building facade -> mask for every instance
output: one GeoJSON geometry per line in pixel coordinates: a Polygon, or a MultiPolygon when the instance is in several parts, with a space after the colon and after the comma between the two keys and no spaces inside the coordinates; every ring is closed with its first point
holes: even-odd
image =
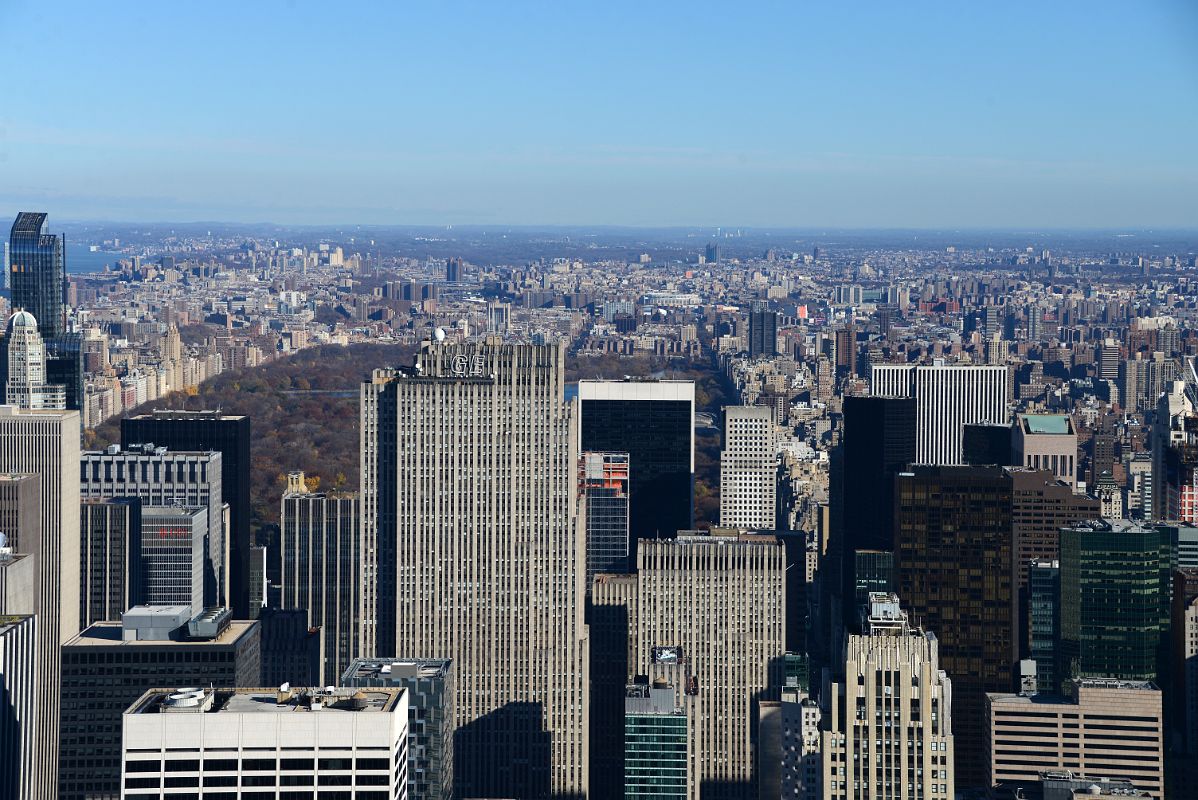
{"type": "Polygon", "coordinates": [[[447,660],[355,659],[348,666],[340,682],[341,686],[353,688],[380,687],[401,687],[407,692],[409,705],[408,736],[408,793],[410,800],[453,800],[454,759],[453,740],[455,728],[455,682],[452,662],[447,660]]]}
{"type": "Polygon", "coordinates": [[[28,409],[53,409],[62,410],[66,408],[66,386],[48,383],[46,368],[46,350],[35,318],[28,311],[17,311],[9,320],[3,346],[6,351],[7,361],[5,403],[28,409]]]}
{"type": "Polygon", "coordinates": [[[140,559],[141,563],[142,593],[146,605],[159,606],[188,606],[192,618],[198,615],[204,610],[203,571],[208,511],[205,507],[194,508],[174,506],[144,506],[141,512],[140,559]]]}
{"type": "Polygon", "coordinates": [[[921,464],[942,465],[963,465],[963,441],[964,425],[973,423],[1007,424],[1009,420],[1007,402],[1009,391],[1009,371],[1007,366],[933,365],[906,365],[874,364],[869,371],[870,394],[875,396],[915,398],[917,411],[917,462],[921,464]]]}
{"type": "Polygon", "coordinates": [[[226,554],[227,568],[217,574],[216,603],[229,607],[237,619],[248,619],[249,587],[251,427],[250,417],[224,414],[218,411],[186,411],[156,410],[150,414],[121,419],[121,448],[128,449],[136,444],[151,443],[177,452],[205,452],[216,451],[221,454],[220,499],[229,506],[230,527],[220,549],[226,554]]]}
{"type": "MultiPolygon", "coordinates": [[[[40,522],[36,548],[19,543],[20,549],[36,556],[39,576],[38,615],[39,662],[42,668],[37,715],[38,745],[37,795],[44,797],[57,797],[61,654],[60,645],[79,631],[80,583],[79,485],[78,478],[80,419],[77,411],[24,410],[0,405],[0,473],[34,475],[37,479],[37,516],[40,522]]],[[[15,495],[17,504],[32,504],[29,495],[15,495]]]]}
{"type": "Polygon", "coordinates": [[[675,687],[663,678],[651,682],[629,684],[626,689],[624,700],[624,799],[629,800],[652,800],[657,797],[673,800],[691,800],[695,797],[691,769],[692,760],[690,726],[687,713],[681,702],[681,687],[675,687]]]}
{"type": "Polygon", "coordinates": [[[1164,798],[1164,747],[1161,692],[1152,683],[1095,678],[1072,682],[1070,695],[993,693],[986,696],[985,719],[989,784],[1019,785],[1037,781],[1044,770],[1066,770],[1092,778],[1126,778],[1153,800],[1164,798]]]}
{"type": "Polygon", "coordinates": [[[929,800],[952,800],[955,792],[952,682],[940,666],[938,638],[910,625],[896,595],[872,594],[864,633],[847,637],[842,668],[822,699],[824,724],[821,734],[823,796],[831,800],[849,800],[857,798],[925,798],[929,800]]]}
{"type": "Polygon", "coordinates": [[[407,693],[398,688],[348,689],[304,689],[150,689],[129,704],[120,722],[122,798],[159,798],[162,786],[192,788],[196,796],[202,783],[205,796],[220,795],[232,798],[291,797],[314,797],[319,784],[321,797],[353,797],[359,800],[407,800],[407,693]]]}
{"type": "Polygon", "coordinates": [[[580,448],[585,452],[625,452],[629,454],[630,492],[630,559],[635,560],[637,540],[672,536],[679,530],[689,530],[693,524],[694,436],[695,384],[691,381],[607,380],[583,380],[578,383],[580,448]]]}
{"type": "Polygon", "coordinates": [[[191,611],[186,607],[139,607],[128,611],[120,622],[103,622],[90,627],[63,645],[60,797],[64,800],[83,800],[90,796],[114,796],[121,792],[121,715],[149,686],[257,686],[261,677],[260,633],[257,622],[230,622],[213,637],[192,639],[187,628],[191,611]]]}
{"type": "Polygon", "coordinates": [[[52,796],[44,793],[39,779],[41,760],[38,713],[39,687],[37,616],[33,614],[0,614],[0,695],[5,699],[0,705],[0,796],[17,800],[53,800],[52,796]]]}
{"type": "Polygon", "coordinates": [[[323,674],[331,680],[341,675],[352,660],[360,655],[359,638],[362,580],[362,565],[359,547],[359,507],[357,494],[330,492],[307,492],[302,473],[292,473],[281,503],[281,586],[282,608],[307,610],[310,626],[322,628],[324,641],[323,674]]]}
{"type": "Polygon", "coordinates": [[[724,527],[745,530],[774,530],[776,518],[776,494],[778,463],[776,439],[770,409],[756,406],[731,406],[724,409],[724,439],[720,459],[720,524],[724,527]]]}
{"type": "Polygon", "coordinates": [[[627,572],[631,566],[629,559],[629,456],[625,453],[584,453],[580,456],[579,471],[579,482],[586,526],[586,552],[587,562],[586,587],[588,595],[595,575],[599,573],[614,573],[627,572]]]}
{"type": "Polygon", "coordinates": [[[81,576],[80,613],[81,628],[98,622],[116,620],[129,608],[143,603],[144,580],[141,555],[141,503],[137,498],[95,499],[84,498],[80,507],[80,566],[81,576]]]}
{"type": "Polygon", "coordinates": [[[1014,464],[1036,470],[1047,470],[1057,479],[1069,485],[1071,489],[1076,485],[1076,475],[1077,435],[1071,417],[1063,414],[1018,414],[1012,430],[1012,440],[1014,464]]]}
{"type": "Polygon", "coordinates": [[[64,308],[65,276],[64,243],[61,235],[47,233],[47,214],[39,212],[20,212],[10,231],[9,266],[9,284],[12,307],[30,312],[36,319],[41,336],[45,338],[56,337],[65,332],[65,312],[64,308]]]}
{"type": "Polygon", "coordinates": [[[451,658],[457,671],[457,789],[462,796],[541,796],[586,792],[587,631],[584,621],[585,536],[578,513],[577,467],[579,454],[574,405],[564,402],[565,345],[515,345],[489,340],[461,345],[425,343],[412,369],[378,370],[362,388],[362,464],[363,652],[402,653],[411,658],[451,658]]]}

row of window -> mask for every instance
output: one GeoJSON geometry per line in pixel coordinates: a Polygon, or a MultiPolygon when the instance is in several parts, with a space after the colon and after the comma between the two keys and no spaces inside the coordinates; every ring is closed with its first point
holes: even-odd
{"type": "MultiPolygon", "coordinates": [[[[386,758],[368,758],[332,757],[319,759],[303,758],[288,758],[204,759],[203,766],[204,772],[229,771],[241,771],[312,770],[317,763],[320,770],[388,770],[391,762],[386,758]]],[[[126,773],[160,772],[163,768],[163,762],[156,760],[128,760],[125,767],[126,773]]],[[[165,772],[199,772],[201,762],[197,759],[176,759],[165,761],[165,772]]]]}

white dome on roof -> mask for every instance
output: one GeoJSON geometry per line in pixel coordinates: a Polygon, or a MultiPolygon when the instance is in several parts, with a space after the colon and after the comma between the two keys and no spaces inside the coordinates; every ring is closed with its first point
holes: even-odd
{"type": "Polygon", "coordinates": [[[10,317],[7,328],[9,332],[19,329],[28,329],[37,330],[37,322],[34,316],[30,312],[23,310],[19,310],[10,317]]]}

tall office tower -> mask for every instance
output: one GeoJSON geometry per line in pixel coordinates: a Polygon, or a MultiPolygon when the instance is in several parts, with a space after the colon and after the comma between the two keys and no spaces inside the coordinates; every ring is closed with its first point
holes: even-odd
{"type": "Polygon", "coordinates": [[[874,364],[870,370],[870,393],[875,396],[915,397],[917,420],[917,446],[916,461],[921,464],[956,465],[963,463],[963,429],[966,424],[985,423],[1006,425],[1010,422],[1007,407],[1009,374],[1006,366],[906,365],[874,364]]]}
{"type": "Polygon", "coordinates": [[[452,662],[446,660],[356,659],[348,665],[339,685],[350,688],[391,687],[404,688],[409,702],[407,788],[409,800],[453,800],[453,738],[455,727],[455,683],[452,662]]]}
{"type": "Polygon", "coordinates": [[[578,385],[580,446],[584,452],[627,452],[629,456],[630,488],[630,559],[635,563],[637,540],[671,537],[678,531],[692,528],[694,469],[694,426],[695,386],[692,381],[582,380],[578,385]]]}
{"type": "Polygon", "coordinates": [[[1000,466],[1013,464],[1011,440],[1011,429],[1006,425],[983,424],[967,424],[963,426],[962,445],[962,458],[964,464],[977,466],[996,465],[1000,466]]]}
{"type": "Polygon", "coordinates": [[[318,775],[321,797],[367,800],[406,800],[408,696],[402,689],[360,690],[329,688],[265,690],[248,688],[150,689],[132,701],[120,722],[122,798],[159,798],[160,785],[190,788],[196,797],[202,782],[205,796],[259,799],[278,795],[283,798],[314,797],[318,775]],[[222,787],[215,793],[206,787],[222,787]]]}
{"type": "Polygon", "coordinates": [[[892,552],[894,548],[894,496],[895,476],[916,458],[916,401],[912,398],[863,397],[850,396],[843,399],[844,433],[842,443],[843,469],[833,473],[830,489],[843,524],[843,544],[831,543],[829,547],[843,548],[843,571],[840,588],[844,602],[844,618],[851,624],[855,623],[858,608],[848,599],[855,596],[857,579],[854,573],[856,551],[892,552]]]}
{"type": "Polygon", "coordinates": [[[588,609],[588,626],[590,641],[590,707],[588,715],[590,774],[589,797],[618,797],[623,791],[624,762],[623,705],[611,702],[611,698],[621,696],[634,669],[629,660],[630,616],[629,608],[635,600],[638,577],[634,574],[600,574],[595,577],[588,609]]]}
{"type": "Polygon", "coordinates": [[[35,317],[42,338],[57,337],[65,332],[65,315],[64,304],[65,280],[64,242],[61,235],[47,233],[47,214],[38,212],[20,212],[13,223],[10,234],[10,266],[9,283],[13,308],[26,310],[35,317]]]}
{"type": "Polygon", "coordinates": [[[693,800],[697,798],[691,767],[693,755],[688,714],[682,703],[681,687],[674,686],[666,678],[658,678],[651,682],[629,684],[624,694],[624,799],[629,800],[651,800],[655,798],[670,798],[674,800],[693,800]]]}
{"type": "Polygon", "coordinates": [[[452,257],[446,260],[446,278],[447,282],[453,283],[461,281],[463,277],[464,268],[463,260],[459,257],[452,257]]]}
{"type": "Polygon", "coordinates": [[[625,453],[585,453],[580,456],[579,471],[579,483],[586,527],[586,589],[588,596],[595,574],[600,573],[619,573],[629,571],[629,455],[625,453]]]}
{"type": "Polygon", "coordinates": [[[842,327],[836,329],[834,341],[836,371],[838,375],[856,376],[856,334],[854,325],[851,321],[842,327]]]}
{"type": "Polygon", "coordinates": [[[124,614],[120,622],[95,623],[63,645],[61,761],[59,767],[60,799],[65,800],[115,796],[121,793],[121,714],[150,686],[258,686],[261,674],[259,626],[257,622],[231,622],[223,615],[214,626],[198,626],[193,637],[189,624],[190,610],[186,607],[136,607],[124,614]]]}
{"type": "Polygon", "coordinates": [[[1173,574],[1172,585],[1170,634],[1172,684],[1171,705],[1174,710],[1174,730],[1178,731],[1183,753],[1192,756],[1198,755],[1198,568],[1177,569],[1173,574]]]}
{"type": "Polygon", "coordinates": [[[39,653],[37,630],[38,616],[26,614],[0,614],[0,695],[5,699],[0,705],[0,796],[17,800],[53,800],[52,796],[44,793],[41,779],[41,753],[38,749],[39,653]]]}
{"type": "Polygon", "coordinates": [[[151,414],[125,418],[121,422],[121,446],[126,449],[137,443],[154,443],[175,451],[219,451],[221,455],[221,499],[230,506],[231,525],[223,548],[227,556],[228,585],[217,585],[217,601],[232,609],[235,619],[247,618],[249,597],[248,578],[250,535],[250,477],[251,423],[249,417],[225,415],[218,411],[188,411],[156,410],[151,414]]]}
{"type": "Polygon", "coordinates": [[[1121,358],[1121,349],[1119,344],[1112,339],[1107,338],[1102,344],[1099,351],[1099,360],[1096,377],[1103,380],[1115,381],[1118,377],[1121,358]]]}
{"type": "Polygon", "coordinates": [[[1007,471],[1012,481],[1012,520],[1019,589],[1027,585],[1029,563],[1033,560],[1056,560],[1059,555],[1060,532],[1062,528],[1100,516],[1100,502],[1094,497],[1075,494],[1070,486],[1055,477],[1050,471],[1014,468],[1007,471]]]}
{"type": "Polygon", "coordinates": [[[894,555],[893,551],[857,550],[854,553],[854,585],[853,600],[856,613],[864,612],[868,614],[870,607],[870,596],[875,593],[893,593],[895,586],[894,555]]]}
{"type": "Polygon", "coordinates": [[[777,345],[777,326],[778,314],[769,308],[767,304],[754,301],[748,315],[748,349],[750,358],[772,357],[778,354],[777,345]]]}
{"type": "Polygon", "coordinates": [[[988,784],[1015,788],[1039,781],[1042,772],[1065,770],[1091,778],[1127,778],[1150,798],[1163,800],[1163,765],[1164,751],[1161,691],[1152,683],[1098,678],[1073,681],[1067,698],[1058,695],[991,693],[986,696],[985,715],[987,746],[988,784]]]}
{"type": "Polygon", "coordinates": [[[1115,460],[1115,434],[1107,428],[1095,432],[1090,441],[1090,463],[1089,480],[1091,486],[1098,484],[1103,478],[1112,479],[1115,460]]]}
{"type": "Polygon", "coordinates": [[[1060,691],[1063,677],[1060,672],[1060,659],[1057,650],[1060,643],[1060,569],[1058,560],[1034,560],[1025,566],[1027,574],[1025,625],[1027,640],[1026,644],[1028,657],[1036,662],[1037,686],[1043,691],[1054,692],[1060,691]]]}
{"type": "Polygon", "coordinates": [[[1198,527],[1186,524],[1157,524],[1152,525],[1160,530],[1172,556],[1174,568],[1198,569],[1198,527]]]}
{"type": "Polygon", "coordinates": [[[1167,539],[1158,529],[1122,520],[1093,520],[1062,529],[1060,545],[1060,598],[1062,677],[1104,677],[1151,681],[1158,681],[1162,665],[1157,662],[1161,633],[1168,627],[1170,564],[1167,539]]]}
{"type": "Polygon", "coordinates": [[[14,552],[36,555],[41,551],[42,509],[40,494],[40,480],[37,474],[0,473],[0,533],[4,534],[9,548],[14,552]]]}
{"type": "Polygon", "coordinates": [[[334,681],[360,652],[359,642],[360,596],[363,570],[359,549],[359,508],[357,495],[334,492],[308,492],[302,472],[291,472],[282,498],[280,519],[282,572],[281,579],[282,608],[307,610],[310,627],[322,627],[324,639],[323,676],[334,681]]]}
{"type": "Polygon", "coordinates": [[[142,510],[140,561],[142,565],[142,596],[146,605],[157,606],[187,606],[193,618],[204,610],[203,574],[204,548],[207,535],[207,509],[203,507],[145,506],[142,510]]]}
{"type": "Polygon", "coordinates": [[[720,459],[720,524],[724,527],[746,530],[773,530],[776,526],[776,492],[778,463],[776,438],[770,410],[759,406],[730,406],[724,409],[724,439],[720,459]]]}
{"type": "Polygon", "coordinates": [[[820,734],[821,715],[818,704],[808,696],[807,692],[796,687],[788,686],[782,689],[780,707],[782,719],[781,762],[780,788],[782,797],[798,800],[819,800],[823,797],[820,734]]]}
{"type": "Polygon", "coordinates": [[[363,651],[417,658],[451,658],[457,671],[456,792],[462,796],[543,796],[586,792],[587,631],[584,619],[585,538],[577,508],[577,443],[573,405],[564,401],[565,345],[516,345],[493,339],[459,345],[426,342],[411,369],[380,369],[362,388],[362,463],[363,651]]]}
{"type": "Polygon", "coordinates": [[[709,264],[718,264],[722,259],[722,249],[720,244],[715,242],[711,242],[705,245],[705,262],[709,264]]]}
{"type": "Polygon", "coordinates": [[[225,533],[224,511],[222,502],[224,459],[218,450],[174,451],[152,443],[139,443],[123,448],[114,444],[103,451],[84,451],[80,471],[80,490],[82,497],[90,499],[136,498],[145,506],[167,506],[204,507],[206,511],[206,539],[204,605],[209,608],[220,604],[220,587],[227,583],[228,543],[225,533]]]}
{"type": "Polygon", "coordinates": [[[267,606],[269,593],[267,573],[267,546],[252,546],[250,550],[249,591],[249,618],[257,619],[263,607],[267,606]]]}
{"type": "Polygon", "coordinates": [[[981,785],[984,738],[981,721],[985,691],[1005,691],[1012,685],[1012,666],[1017,657],[1011,509],[1012,480],[1001,468],[915,466],[911,472],[900,474],[896,482],[896,567],[898,591],[910,615],[939,637],[941,664],[953,678],[956,748],[956,783],[963,787],[981,785]]]}
{"type": "Polygon", "coordinates": [[[6,370],[5,403],[27,409],[54,409],[61,410],[66,408],[65,386],[48,384],[46,372],[46,355],[45,346],[33,315],[26,311],[19,311],[9,318],[4,344],[7,360],[6,370]]]}
{"type": "Polygon", "coordinates": [[[1030,341],[1038,341],[1041,337],[1043,333],[1043,309],[1038,306],[1029,306],[1027,313],[1027,336],[1030,341]]]}
{"type": "Polygon", "coordinates": [[[80,612],[81,628],[98,622],[118,619],[128,609],[144,602],[144,577],[142,572],[141,521],[141,502],[135,498],[84,499],[80,506],[81,554],[80,566],[81,576],[80,612]]]}
{"type": "Polygon", "coordinates": [[[1057,478],[1072,487],[1076,486],[1076,472],[1077,436],[1071,419],[1068,415],[1048,414],[1018,414],[1012,432],[1013,464],[1036,470],[1049,470],[1057,478]]]}
{"type": "Polygon", "coordinates": [[[987,337],[984,343],[984,352],[985,362],[987,365],[996,366],[1005,364],[1007,353],[1007,343],[1003,341],[1001,331],[997,331],[987,337]]]}
{"type": "Polygon", "coordinates": [[[15,552],[12,547],[7,546],[5,536],[0,533],[0,616],[5,616],[36,613],[38,598],[39,580],[36,557],[30,554],[15,552]]]}
{"type": "Polygon", "coordinates": [[[822,700],[825,730],[821,733],[824,797],[833,800],[868,797],[921,798],[949,800],[954,797],[954,724],[959,715],[948,674],[941,668],[937,637],[910,625],[896,595],[872,594],[864,633],[847,637],[842,670],[822,700]]]}
{"type": "MultiPolygon", "coordinates": [[[[39,797],[57,797],[57,779],[60,695],[61,644],[79,631],[80,556],[78,467],[80,430],[78,411],[23,410],[10,406],[0,406],[0,473],[27,474],[37,476],[38,540],[31,548],[26,541],[16,543],[21,550],[36,555],[39,575],[38,620],[39,658],[43,675],[37,712],[39,797]]],[[[17,489],[13,496],[20,505],[34,502],[27,490],[17,489]]]]}
{"type": "Polygon", "coordinates": [[[594,585],[593,603],[597,606],[620,606],[627,612],[629,674],[652,675],[662,648],[679,649],[687,661],[699,695],[693,731],[698,784],[703,798],[747,798],[755,795],[753,746],[758,699],[769,698],[783,683],[783,659],[785,652],[785,555],[779,539],[770,535],[685,534],[672,541],[642,541],[638,553],[637,573],[633,576],[601,576],[594,585]]]}

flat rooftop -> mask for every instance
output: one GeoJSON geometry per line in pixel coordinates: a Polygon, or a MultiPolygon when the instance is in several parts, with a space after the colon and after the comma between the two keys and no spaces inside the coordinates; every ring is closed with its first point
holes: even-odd
{"type": "Polygon", "coordinates": [[[1074,433],[1071,422],[1070,417],[1066,415],[1042,414],[1021,414],[1019,417],[1025,433],[1032,434],[1067,435],[1074,433]]]}
{"type": "Polygon", "coordinates": [[[350,663],[341,680],[348,684],[355,680],[389,680],[399,684],[411,679],[422,679],[443,678],[450,672],[451,664],[450,659],[407,659],[395,658],[391,659],[357,658],[350,663]]]}
{"type": "Polygon", "coordinates": [[[91,646],[98,647],[121,647],[126,648],[153,647],[167,645],[181,647],[196,647],[233,644],[256,625],[256,621],[232,621],[215,639],[189,640],[142,640],[124,641],[123,636],[123,626],[121,622],[97,622],[69,640],[63,647],[91,646]]]}
{"type": "Polygon", "coordinates": [[[385,713],[395,711],[406,690],[401,687],[371,688],[314,688],[279,689],[259,688],[217,689],[192,688],[149,690],[129,707],[127,714],[186,713],[229,714],[328,713],[385,713]]]}

